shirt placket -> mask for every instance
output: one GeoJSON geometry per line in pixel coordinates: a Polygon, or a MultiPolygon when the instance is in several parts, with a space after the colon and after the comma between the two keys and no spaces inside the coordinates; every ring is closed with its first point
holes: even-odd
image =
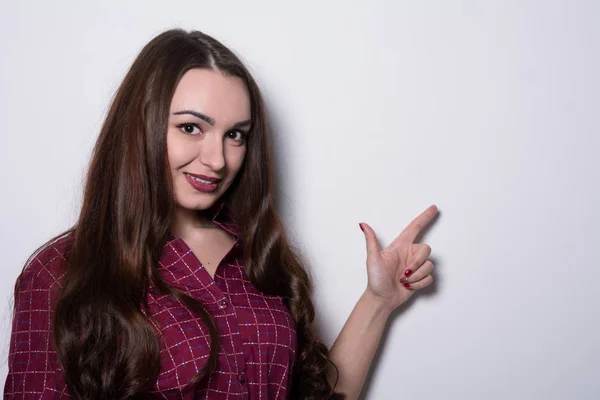
{"type": "Polygon", "coordinates": [[[227,339],[232,351],[227,351],[229,346],[225,346],[225,355],[232,367],[232,372],[235,376],[235,380],[240,386],[239,392],[244,393],[243,399],[249,398],[249,390],[246,372],[246,364],[238,321],[235,309],[226,293],[219,286],[223,283],[220,275],[229,258],[239,245],[237,242],[232,249],[223,259],[217,268],[214,280],[202,265],[198,259],[184,242],[179,241],[178,245],[186,252],[185,260],[188,265],[194,265],[195,274],[197,279],[208,293],[208,295],[203,295],[200,299],[211,314],[220,333],[220,340],[227,339]],[[222,334],[224,331],[226,335],[222,334]]]}

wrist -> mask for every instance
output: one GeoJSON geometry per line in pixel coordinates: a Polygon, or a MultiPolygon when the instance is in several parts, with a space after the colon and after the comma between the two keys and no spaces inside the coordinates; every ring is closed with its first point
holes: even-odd
{"type": "Polygon", "coordinates": [[[387,319],[392,312],[394,308],[388,301],[372,292],[367,288],[361,296],[360,301],[365,303],[368,309],[373,311],[374,315],[383,317],[387,319]]]}

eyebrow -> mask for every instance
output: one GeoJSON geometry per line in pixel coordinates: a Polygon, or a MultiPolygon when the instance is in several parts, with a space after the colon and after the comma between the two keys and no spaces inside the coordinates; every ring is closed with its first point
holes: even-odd
{"type": "MultiPolygon", "coordinates": [[[[213,118],[194,110],[184,110],[178,111],[173,113],[173,115],[183,115],[188,114],[205,121],[214,127],[215,121],[213,118]]],[[[236,129],[244,127],[251,125],[252,120],[246,120],[235,123],[232,128],[236,129]]]]}

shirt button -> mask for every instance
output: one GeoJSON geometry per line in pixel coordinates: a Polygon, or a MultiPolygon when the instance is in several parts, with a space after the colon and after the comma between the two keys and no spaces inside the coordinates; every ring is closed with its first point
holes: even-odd
{"type": "Polygon", "coordinates": [[[246,378],[244,373],[240,373],[238,376],[238,379],[239,381],[242,385],[246,383],[246,378]]]}
{"type": "Polygon", "coordinates": [[[224,309],[228,307],[228,304],[226,300],[222,300],[221,302],[220,300],[219,307],[220,309],[224,309]]]}

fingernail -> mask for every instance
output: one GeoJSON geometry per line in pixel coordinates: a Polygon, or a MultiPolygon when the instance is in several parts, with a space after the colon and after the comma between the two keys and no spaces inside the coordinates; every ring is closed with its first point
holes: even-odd
{"type": "Polygon", "coordinates": [[[406,277],[410,277],[408,276],[412,275],[413,271],[411,269],[407,269],[404,273],[406,277]]]}
{"type": "Polygon", "coordinates": [[[361,223],[359,223],[360,230],[361,229],[364,233],[364,229],[361,223]]]}
{"type": "Polygon", "coordinates": [[[410,284],[407,282],[406,282],[403,284],[405,288],[411,288],[410,284]]]}

